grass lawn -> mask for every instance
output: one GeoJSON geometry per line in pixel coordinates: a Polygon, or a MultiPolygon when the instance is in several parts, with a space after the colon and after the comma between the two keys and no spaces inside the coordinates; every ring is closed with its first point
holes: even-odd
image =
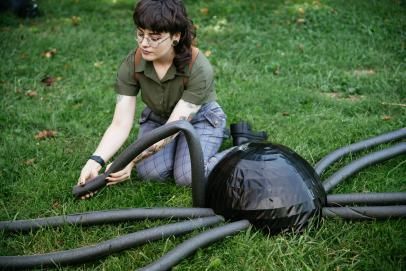
{"type": "MultiPolygon", "coordinates": [[[[406,122],[406,8],[404,2],[395,0],[318,0],[251,1],[235,0],[185,0],[190,15],[198,27],[198,45],[214,66],[219,100],[228,115],[228,124],[244,119],[251,122],[256,130],[267,130],[270,141],[287,145],[313,164],[334,149],[356,141],[404,127],[406,122]]],[[[92,200],[78,201],[71,196],[71,189],[78,179],[80,169],[93,151],[111,120],[115,102],[113,87],[117,68],[124,56],[135,46],[132,19],[133,0],[59,0],[38,0],[44,16],[29,20],[18,19],[10,14],[0,14],[0,220],[25,219],[105,209],[136,207],[191,207],[191,188],[177,187],[172,180],[165,183],[143,182],[134,175],[130,181],[101,191],[92,200]]],[[[173,270],[406,270],[406,220],[356,222],[337,219],[324,219],[318,228],[308,229],[302,235],[288,234],[269,237],[252,229],[200,250],[176,266],[173,270]]],[[[0,255],[36,254],[85,246],[168,221],[147,221],[92,227],[67,226],[57,229],[44,229],[24,235],[0,232],[0,255]]],[[[333,193],[350,192],[406,192],[405,159],[404,155],[364,170],[335,189],[333,193]]],[[[132,270],[148,264],[195,233],[183,237],[167,239],[136,248],[79,266],[60,267],[61,270],[132,270]]],[[[357,157],[348,157],[326,172],[326,176],[357,157]]],[[[128,144],[134,139],[138,129],[136,124],[128,144]]],[[[224,142],[223,149],[232,145],[229,140],[224,142]]],[[[143,107],[140,101],[137,112],[143,107]]]]}

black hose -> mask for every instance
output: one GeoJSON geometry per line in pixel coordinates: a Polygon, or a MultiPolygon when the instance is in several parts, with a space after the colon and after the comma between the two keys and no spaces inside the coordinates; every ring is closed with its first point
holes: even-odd
{"type": "Polygon", "coordinates": [[[365,220],[378,219],[401,218],[406,218],[406,205],[397,205],[393,206],[377,206],[355,207],[326,207],[322,208],[322,217],[340,217],[346,219],[354,219],[365,220]]]}
{"type": "Polygon", "coordinates": [[[251,226],[248,220],[243,220],[224,225],[204,232],[198,235],[187,240],[173,249],[156,261],[138,270],[149,271],[153,271],[155,270],[160,271],[165,270],[169,270],[183,259],[190,255],[198,249],[208,245],[212,243],[222,239],[227,236],[234,234],[251,226]]]}
{"type": "Polygon", "coordinates": [[[25,231],[36,230],[42,227],[57,227],[65,224],[78,225],[92,225],[112,223],[144,219],[187,218],[193,218],[211,216],[215,215],[212,209],[206,208],[132,208],[130,209],[123,209],[100,211],[90,212],[43,218],[25,220],[7,221],[0,221],[0,230],[11,231],[15,232],[18,231],[25,231]]]}
{"type": "Polygon", "coordinates": [[[327,206],[339,206],[359,204],[372,205],[397,205],[406,204],[406,192],[393,192],[391,193],[361,193],[339,194],[335,194],[327,195],[327,206]]]}
{"type": "Polygon", "coordinates": [[[155,129],[151,131],[125,149],[115,160],[107,171],[88,182],[83,186],[74,186],[73,191],[74,196],[78,198],[92,191],[98,190],[106,185],[106,177],[111,173],[119,171],[129,164],[133,159],[143,151],[155,143],[180,131],[185,135],[189,150],[191,163],[192,181],[192,198],[194,207],[205,207],[206,179],[205,175],[203,154],[199,138],[193,127],[189,122],[182,120],[179,121],[171,122],[155,129]]]}
{"type": "Polygon", "coordinates": [[[367,155],[356,160],[339,170],[323,182],[323,186],[326,192],[328,192],[348,177],[354,174],[362,169],[366,167],[386,160],[396,156],[402,154],[406,153],[406,144],[404,141],[393,146],[367,155]]]}
{"type": "Polygon", "coordinates": [[[314,167],[316,172],[320,176],[324,172],[326,168],[342,157],[350,153],[354,153],[377,145],[399,139],[406,138],[406,128],[401,128],[401,129],[391,132],[380,135],[366,140],[360,141],[344,147],[338,149],[330,153],[319,161],[314,167]]]}
{"type": "Polygon", "coordinates": [[[166,225],[144,230],[122,236],[96,244],[86,247],[57,252],[43,254],[24,256],[0,256],[0,269],[8,270],[17,269],[22,269],[49,266],[55,266],[69,264],[76,264],[93,260],[142,244],[174,235],[175,236],[189,232],[201,227],[204,227],[213,225],[223,221],[223,218],[219,216],[209,216],[211,217],[200,218],[184,222],[182,222],[166,225]]]}

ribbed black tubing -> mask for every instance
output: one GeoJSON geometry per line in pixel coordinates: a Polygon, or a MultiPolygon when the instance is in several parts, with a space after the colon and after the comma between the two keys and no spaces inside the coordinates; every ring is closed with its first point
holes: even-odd
{"type": "Polygon", "coordinates": [[[183,259],[187,257],[193,253],[198,249],[208,245],[219,240],[236,233],[249,227],[250,224],[248,220],[243,220],[231,223],[204,232],[185,241],[173,249],[156,261],[138,270],[140,271],[154,271],[169,270],[183,259]]]}
{"type": "Polygon", "coordinates": [[[406,192],[390,192],[388,193],[359,193],[339,194],[335,194],[327,195],[327,206],[339,206],[360,204],[369,205],[367,206],[374,205],[406,205],[406,192]]]}
{"type": "Polygon", "coordinates": [[[340,217],[346,219],[352,219],[365,220],[378,219],[401,218],[406,217],[406,205],[397,205],[393,206],[376,206],[354,207],[324,207],[322,210],[322,217],[340,217]]]}
{"type": "Polygon", "coordinates": [[[401,129],[364,140],[360,141],[344,147],[338,149],[330,153],[320,160],[314,167],[316,172],[320,176],[325,170],[325,169],[342,157],[350,153],[354,153],[377,145],[388,142],[404,138],[406,138],[406,128],[401,128],[401,129]]]}
{"type": "Polygon", "coordinates": [[[146,134],[128,147],[118,156],[107,171],[88,182],[83,186],[74,186],[73,191],[72,191],[75,197],[80,197],[92,191],[98,190],[106,185],[106,177],[111,173],[117,172],[129,164],[139,154],[155,143],[180,131],[184,133],[188,146],[191,160],[192,182],[192,198],[194,207],[205,207],[206,180],[203,155],[200,140],[193,127],[189,122],[182,120],[179,121],[171,122],[155,129],[146,134]]]}
{"type": "Polygon", "coordinates": [[[56,227],[67,224],[74,225],[93,225],[113,223],[144,219],[165,219],[172,218],[176,219],[183,218],[193,218],[211,216],[215,215],[212,209],[206,208],[132,208],[130,209],[123,209],[99,211],[50,217],[34,219],[9,221],[0,221],[0,230],[11,231],[25,231],[36,230],[42,227],[56,227]]]}
{"type": "Polygon", "coordinates": [[[209,216],[211,217],[200,218],[184,222],[175,223],[144,230],[137,232],[125,235],[90,246],[69,250],[36,255],[22,256],[0,256],[0,269],[7,270],[24,269],[37,267],[54,266],[69,264],[76,264],[93,260],[130,248],[152,241],[165,238],[169,236],[177,236],[194,230],[198,228],[214,225],[225,220],[219,216],[209,216]]]}
{"type": "Polygon", "coordinates": [[[339,170],[323,182],[323,187],[327,193],[340,183],[350,176],[354,174],[362,169],[366,167],[386,160],[401,154],[406,154],[406,144],[404,141],[393,146],[367,155],[356,160],[339,170]]]}

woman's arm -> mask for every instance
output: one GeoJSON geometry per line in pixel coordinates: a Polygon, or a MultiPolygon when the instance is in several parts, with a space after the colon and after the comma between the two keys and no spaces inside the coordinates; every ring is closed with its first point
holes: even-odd
{"type": "Polygon", "coordinates": [[[104,134],[102,139],[99,144],[94,154],[102,157],[107,162],[117,151],[123,144],[127,138],[130,132],[133,125],[134,118],[136,106],[136,97],[134,96],[117,95],[117,101],[113,118],[112,122],[104,134]]]}
{"type": "MultiPolygon", "coordinates": [[[[175,107],[166,123],[168,123],[179,120],[186,120],[191,121],[195,115],[199,110],[201,107],[201,105],[196,105],[189,102],[187,102],[181,99],[182,100],[179,100],[175,107]]],[[[145,151],[144,152],[149,154],[150,155],[155,153],[171,142],[177,135],[179,133],[177,133],[160,141],[156,143],[145,151]]]]}
{"type": "MultiPolygon", "coordinates": [[[[140,154],[124,169],[118,172],[110,174],[109,178],[108,176],[109,185],[115,184],[123,181],[127,179],[131,176],[131,171],[134,166],[140,161],[154,154],[163,148],[173,140],[178,134],[177,133],[156,143],[144,151],[140,154]]],[[[196,105],[185,101],[181,99],[176,105],[169,118],[167,121],[167,123],[179,120],[192,120],[195,115],[201,107],[201,105],[196,105]]]]}
{"type": "MultiPolygon", "coordinates": [[[[100,156],[104,161],[108,161],[117,151],[123,144],[127,138],[131,130],[133,123],[136,105],[136,96],[131,96],[117,95],[117,101],[113,118],[111,123],[105,132],[99,144],[94,153],[96,155],[100,156]]],[[[86,181],[97,176],[101,166],[96,162],[92,160],[88,160],[86,164],[82,169],[78,183],[80,185],[84,185],[86,181]]]]}

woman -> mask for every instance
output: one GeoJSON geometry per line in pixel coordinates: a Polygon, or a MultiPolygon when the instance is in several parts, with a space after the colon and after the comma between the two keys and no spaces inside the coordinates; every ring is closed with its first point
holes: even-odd
{"type": "MultiPolygon", "coordinates": [[[[181,0],[140,0],[136,6],[133,16],[134,22],[137,28],[136,37],[138,48],[129,54],[119,67],[116,84],[117,99],[113,119],[94,153],[82,169],[78,183],[80,185],[96,176],[106,161],[110,159],[124,143],[128,136],[133,125],[137,94],[141,91],[141,99],[147,105],[141,115],[138,138],[142,137],[151,130],[167,123],[179,120],[189,120],[199,136],[203,149],[206,173],[219,160],[216,154],[223,140],[226,117],[222,109],[216,101],[212,66],[202,53],[192,54],[192,42],[195,37],[194,29],[181,0]]],[[[108,177],[108,185],[119,183],[129,178],[132,170],[135,165],[138,174],[142,179],[164,180],[168,178],[174,178],[176,183],[182,185],[191,185],[190,159],[187,144],[184,136],[180,134],[163,140],[155,144],[142,153],[136,162],[131,163],[121,171],[113,173],[108,177]]],[[[85,197],[90,197],[94,193],[90,193],[85,197]]]]}

